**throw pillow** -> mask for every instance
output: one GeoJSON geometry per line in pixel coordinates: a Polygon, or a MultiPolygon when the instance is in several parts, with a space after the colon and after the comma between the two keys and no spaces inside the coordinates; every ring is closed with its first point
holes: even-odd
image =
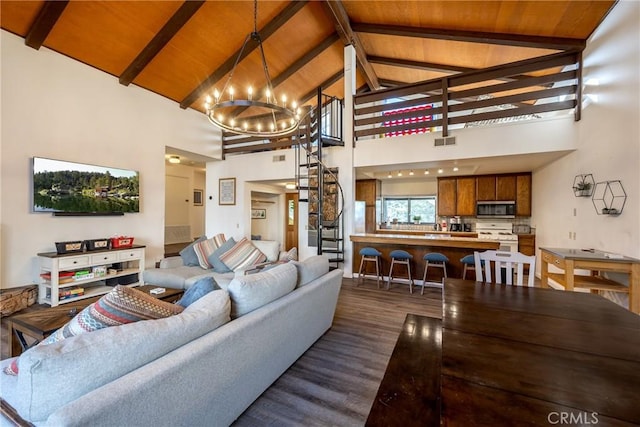
{"type": "Polygon", "coordinates": [[[297,261],[298,257],[297,247],[293,247],[288,251],[281,257],[281,260],[286,261],[297,261]]]}
{"type": "Polygon", "coordinates": [[[265,262],[267,258],[263,253],[252,244],[250,240],[243,238],[231,249],[222,255],[220,256],[220,260],[230,269],[234,271],[245,269],[254,265],[265,262]]]}
{"type": "Polygon", "coordinates": [[[178,253],[182,259],[185,266],[198,266],[199,262],[196,253],[194,249],[195,244],[199,243],[207,239],[205,235],[203,235],[183,249],[178,253]]]}
{"type": "MultiPolygon", "coordinates": [[[[116,326],[144,320],[165,318],[182,312],[184,307],[165,302],[132,287],[117,285],[114,289],[94,303],[85,308],[65,325],[56,331],[38,345],[47,345],[81,334],[112,326],[116,326]]],[[[11,375],[18,375],[17,358],[10,366],[5,369],[5,373],[11,375]]]]}
{"type": "Polygon", "coordinates": [[[209,239],[205,240],[194,245],[194,250],[198,259],[199,264],[201,268],[206,269],[212,268],[208,261],[208,257],[218,248],[226,241],[225,235],[221,233],[209,239]]]}
{"type": "Polygon", "coordinates": [[[215,280],[211,277],[204,277],[195,282],[189,289],[187,289],[181,299],[176,302],[176,304],[186,308],[196,301],[216,288],[216,284],[215,280]]]}
{"type": "Polygon", "coordinates": [[[230,239],[226,241],[209,256],[208,259],[209,264],[213,267],[214,271],[218,273],[227,273],[232,271],[220,260],[220,257],[235,246],[237,242],[232,238],[228,238],[230,239]]]}

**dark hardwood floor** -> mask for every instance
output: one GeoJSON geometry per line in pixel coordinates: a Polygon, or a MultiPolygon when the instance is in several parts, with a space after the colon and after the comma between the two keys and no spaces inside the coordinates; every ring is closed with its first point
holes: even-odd
{"type": "Polygon", "coordinates": [[[407,313],[440,318],[442,314],[441,288],[425,288],[425,293],[421,296],[419,291],[411,295],[406,285],[394,284],[390,290],[377,289],[375,280],[368,280],[356,287],[353,279],[344,279],[332,328],[322,337],[236,420],[234,426],[358,426],[364,425],[407,313]]]}
{"type": "MultiPolygon", "coordinates": [[[[408,285],[393,284],[390,290],[378,289],[375,280],[366,279],[356,287],[356,280],[344,279],[332,328],[324,335],[237,419],[234,426],[363,426],[366,420],[407,313],[411,313],[438,318],[442,316],[441,288],[425,288],[425,293],[421,296],[419,291],[409,295],[408,285]]],[[[8,332],[6,322],[2,322],[2,358],[8,357],[8,332]]]]}

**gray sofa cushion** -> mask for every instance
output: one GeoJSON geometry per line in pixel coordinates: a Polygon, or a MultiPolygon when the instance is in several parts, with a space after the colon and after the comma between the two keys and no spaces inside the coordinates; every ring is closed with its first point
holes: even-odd
{"type": "Polygon", "coordinates": [[[198,266],[182,266],[171,268],[155,268],[145,269],[143,273],[143,279],[145,284],[178,289],[186,289],[185,283],[187,279],[204,276],[208,273],[213,273],[213,270],[205,270],[198,266]]]}
{"type": "Polygon", "coordinates": [[[36,346],[21,355],[19,361],[20,373],[17,379],[17,391],[14,401],[10,402],[23,417],[33,422],[43,421],[55,410],[89,392],[122,376],[207,333],[229,321],[230,303],[228,293],[219,289],[206,295],[188,307],[180,314],[163,319],[142,321],[103,329],[44,346],[36,346]]]}
{"type": "Polygon", "coordinates": [[[300,287],[305,285],[317,278],[325,274],[329,271],[329,263],[327,258],[317,255],[318,256],[313,256],[303,261],[291,261],[290,264],[294,264],[297,269],[298,274],[297,287],[300,287]]]}
{"type": "Polygon", "coordinates": [[[231,299],[231,317],[234,318],[241,316],[254,310],[291,292],[296,287],[297,275],[296,268],[290,264],[282,264],[268,271],[247,275],[237,275],[231,282],[228,287],[228,291],[231,299]]]}
{"type": "Polygon", "coordinates": [[[183,249],[178,253],[182,259],[185,266],[199,266],[199,262],[196,253],[194,249],[194,244],[198,243],[207,239],[206,235],[203,235],[183,249]]]}

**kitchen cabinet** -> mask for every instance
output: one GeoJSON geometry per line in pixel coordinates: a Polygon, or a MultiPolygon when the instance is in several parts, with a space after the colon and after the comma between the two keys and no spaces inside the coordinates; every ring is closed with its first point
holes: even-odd
{"type": "Polygon", "coordinates": [[[476,176],[476,185],[477,201],[496,201],[496,175],[485,175],[483,176],[476,176]]]}
{"type": "Polygon", "coordinates": [[[532,181],[530,172],[512,174],[488,175],[438,178],[438,216],[476,216],[476,201],[516,201],[516,216],[531,217],[531,195],[532,181]]]}
{"type": "Polygon", "coordinates": [[[457,201],[457,178],[438,178],[438,194],[437,198],[438,210],[438,216],[453,216],[457,215],[456,207],[457,201]]]}
{"type": "Polygon", "coordinates": [[[516,201],[516,175],[496,175],[496,200],[501,201],[516,201]]]}
{"type": "Polygon", "coordinates": [[[356,200],[363,201],[365,202],[365,233],[375,233],[376,228],[376,200],[380,197],[381,189],[381,181],[374,179],[370,179],[366,180],[356,180],[356,200]]]}
{"type": "Polygon", "coordinates": [[[464,177],[456,179],[456,215],[461,216],[474,216],[476,213],[476,177],[464,177]]]}
{"type": "Polygon", "coordinates": [[[532,177],[530,173],[516,175],[516,216],[521,216],[530,217],[532,213],[531,202],[531,189],[532,177]]]}
{"type": "Polygon", "coordinates": [[[518,251],[528,256],[535,255],[535,234],[518,234],[518,251]]]}

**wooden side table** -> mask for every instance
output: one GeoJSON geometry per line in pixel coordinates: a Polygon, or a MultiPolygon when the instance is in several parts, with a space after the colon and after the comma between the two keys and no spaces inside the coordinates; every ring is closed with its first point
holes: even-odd
{"type": "MultiPolygon", "coordinates": [[[[8,319],[10,331],[10,356],[13,357],[19,356],[22,352],[35,345],[63,326],[79,312],[100,298],[101,296],[77,301],[77,302],[51,307],[43,305],[41,309],[34,310],[29,312],[12,316],[8,319]]],[[[165,292],[161,294],[149,294],[163,301],[171,302],[175,302],[182,296],[184,291],[179,289],[166,288],[165,292]]],[[[153,285],[146,285],[135,288],[147,293],[152,289],[158,287],[153,285]]]]}

